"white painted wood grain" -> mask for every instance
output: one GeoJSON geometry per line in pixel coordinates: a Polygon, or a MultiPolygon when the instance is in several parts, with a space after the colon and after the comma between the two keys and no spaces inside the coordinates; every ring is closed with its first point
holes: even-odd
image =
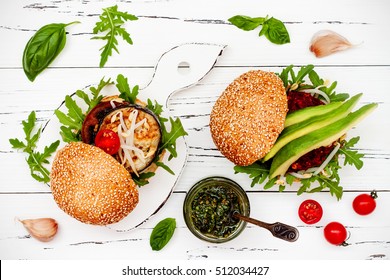
{"type": "MultiPolygon", "coordinates": [[[[131,46],[120,43],[119,49],[122,55],[113,54],[106,66],[152,66],[161,53],[172,46],[188,42],[206,42],[230,45],[229,53],[219,63],[219,65],[276,65],[295,64],[299,65],[311,63],[325,65],[390,65],[390,59],[387,52],[390,47],[390,38],[385,33],[386,27],[390,27],[390,20],[387,15],[388,5],[386,0],[370,1],[335,1],[328,1],[319,8],[317,3],[309,0],[295,2],[289,1],[274,1],[264,2],[255,0],[237,1],[215,0],[211,1],[203,0],[194,2],[190,0],[179,0],[175,1],[150,1],[118,2],[119,7],[138,16],[139,20],[125,23],[135,43],[131,46]],[[276,46],[257,36],[258,30],[245,32],[229,24],[228,18],[237,14],[254,16],[274,16],[285,22],[291,36],[291,44],[276,46]],[[322,59],[316,59],[308,50],[312,35],[321,29],[331,29],[347,37],[352,43],[358,45],[354,49],[322,59]]],[[[99,63],[99,48],[104,44],[98,40],[91,40],[93,27],[102,8],[110,4],[100,1],[38,1],[3,1],[0,20],[0,35],[2,39],[0,58],[4,67],[20,67],[23,48],[33,33],[43,25],[53,22],[71,22],[78,19],[81,23],[67,27],[69,33],[67,46],[51,67],[97,67],[99,63]]]]}
{"type": "Polygon", "coordinates": [[[320,4],[310,0],[294,1],[221,0],[93,1],[18,0],[1,2],[0,7],[0,111],[0,220],[0,259],[231,259],[390,259],[390,190],[388,170],[390,170],[390,141],[386,136],[390,121],[390,96],[387,92],[390,74],[390,38],[386,35],[390,26],[389,2],[384,0],[328,1],[320,4]],[[115,233],[108,229],[81,224],[63,213],[54,203],[48,187],[34,181],[31,177],[23,155],[12,150],[7,139],[11,137],[23,137],[21,123],[32,110],[36,110],[39,123],[44,124],[66,95],[99,81],[103,76],[115,78],[120,72],[128,77],[130,83],[145,86],[152,76],[155,63],[162,53],[174,46],[189,42],[208,42],[228,45],[215,68],[195,87],[175,94],[169,102],[171,115],[180,117],[188,133],[188,162],[173,195],[162,209],[139,229],[123,234],[115,233]],[[378,109],[348,134],[362,136],[357,149],[366,154],[361,172],[347,166],[342,172],[342,184],[346,191],[342,200],[338,201],[327,193],[296,195],[295,188],[279,194],[276,190],[262,191],[261,185],[250,189],[250,179],[244,174],[234,174],[232,164],[222,157],[213,144],[208,128],[209,114],[214,103],[220,94],[235,77],[253,68],[279,72],[282,67],[292,64],[303,65],[313,63],[321,77],[338,81],[338,91],[352,94],[365,93],[358,106],[370,102],[380,103],[378,109]],[[181,211],[185,193],[197,180],[210,175],[220,175],[234,179],[248,191],[253,216],[270,222],[278,220],[298,227],[301,235],[299,240],[292,244],[273,238],[264,230],[250,225],[237,239],[225,244],[213,245],[196,239],[186,228],[181,211]],[[82,24],[69,26],[66,47],[50,67],[31,84],[24,75],[21,64],[22,52],[27,41],[42,25],[54,22],[70,22],[78,19],[82,24]],[[106,68],[98,68],[101,42],[92,40],[92,29],[102,8],[112,4],[138,16],[140,20],[126,23],[134,41],[132,46],[120,42],[119,53],[109,58],[106,68]],[[257,36],[258,31],[244,32],[229,24],[227,18],[237,14],[256,16],[271,15],[284,21],[290,33],[291,44],[276,46],[257,36]],[[322,29],[331,29],[343,35],[356,45],[353,49],[318,60],[308,51],[311,35],[322,29]],[[60,223],[60,232],[52,242],[42,243],[30,238],[15,217],[30,218],[45,216],[55,217],[60,223]],[[154,224],[168,216],[177,218],[178,225],[172,241],[160,252],[153,252],[149,247],[149,237],[154,224]],[[296,216],[297,206],[306,198],[314,198],[324,206],[324,216],[318,225],[306,226],[296,216]],[[351,234],[349,247],[338,247],[327,244],[322,235],[323,227],[333,219],[344,223],[351,234]],[[358,193],[379,189],[378,207],[372,215],[365,217],[359,216],[352,211],[351,202],[358,193]]]}
{"type": "Polygon", "coordinates": [[[1,225],[0,238],[1,259],[108,259],[255,259],[355,259],[388,258],[390,251],[389,243],[390,231],[390,205],[382,202],[390,200],[389,193],[382,194],[378,201],[378,209],[369,217],[358,217],[352,210],[351,203],[356,193],[346,193],[343,203],[331,202],[326,194],[319,194],[315,197],[324,207],[324,216],[317,225],[308,226],[301,222],[296,214],[300,203],[309,196],[298,197],[294,194],[248,193],[251,204],[251,216],[269,222],[281,221],[297,227],[301,235],[297,242],[291,243],[275,238],[266,230],[249,224],[241,235],[232,241],[224,244],[213,244],[202,241],[193,236],[186,227],[181,212],[185,194],[176,192],[163,209],[139,229],[126,233],[118,233],[103,227],[86,225],[71,218],[58,209],[49,195],[14,195],[0,196],[3,213],[0,218],[1,225]],[[20,223],[14,220],[16,216],[21,219],[48,216],[56,218],[59,224],[59,232],[51,242],[43,243],[31,238],[20,223]],[[153,227],[157,222],[166,217],[172,217],[177,219],[177,227],[171,242],[160,252],[153,252],[149,245],[149,237],[153,227]],[[337,220],[345,225],[350,234],[347,247],[338,247],[327,243],[323,237],[323,228],[329,221],[337,220]]]}

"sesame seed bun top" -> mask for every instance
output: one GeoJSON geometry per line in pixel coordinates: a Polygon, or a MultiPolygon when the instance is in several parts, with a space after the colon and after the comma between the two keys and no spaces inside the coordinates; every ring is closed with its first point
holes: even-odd
{"type": "Polygon", "coordinates": [[[285,119],[288,109],[286,92],[282,81],[275,73],[258,70],[254,70],[243,74],[234,80],[225,90],[215,103],[210,116],[210,129],[213,140],[217,147],[224,156],[235,164],[243,166],[249,165],[262,158],[269,152],[277,138],[283,129],[285,119]]]}
{"type": "Polygon", "coordinates": [[[59,207],[65,212],[71,216],[84,223],[100,225],[105,225],[115,223],[121,220],[129,214],[136,206],[138,202],[138,190],[129,172],[112,157],[99,148],[91,145],[80,142],[72,142],[57,152],[52,166],[50,183],[53,196],[59,207]]]}

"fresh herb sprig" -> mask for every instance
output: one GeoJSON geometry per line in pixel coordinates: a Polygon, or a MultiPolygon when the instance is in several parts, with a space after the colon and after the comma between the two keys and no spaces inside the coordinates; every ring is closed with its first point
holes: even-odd
{"type": "Polygon", "coordinates": [[[283,69],[278,75],[282,80],[287,92],[291,90],[312,89],[317,88],[327,94],[331,102],[344,101],[349,98],[349,94],[345,93],[336,93],[335,89],[338,83],[335,81],[329,86],[326,85],[324,80],[320,78],[318,74],[314,70],[314,65],[309,65],[303,66],[295,73],[293,64],[283,69]],[[309,78],[311,85],[304,79],[309,78]]]}
{"type": "Polygon", "coordinates": [[[125,12],[118,11],[118,7],[116,4],[115,6],[104,8],[103,12],[100,16],[100,21],[97,22],[93,30],[93,34],[97,34],[99,33],[106,32],[106,34],[102,36],[95,36],[90,39],[96,39],[103,40],[107,41],[105,45],[101,48],[102,52],[101,53],[100,68],[104,67],[108,59],[108,57],[112,55],[112,51],[114,50],[119,53],[117,46],[118,46],[118,41],[116,36],[121,36],[128,44],[132,45],[133,43],[129,33],[122,26],[127,20],[133,21],[138,19],[135,15],[129,14],[125,12]]]}
{"type": "Polygon", "coordinates": [[[176,227],[176,220],[173,218],[166,218],[158,223],[153,229],[150,238],[150,245],[153,251],[160,251],[161,249],[165,247],[172,237],[175,231],[176,227]]]}
{"type": "Polygon", "coordinates": [[[40,182],[48,183],[50,180],[50,174],[49,170],[44,166],[49,163],[48,158],[55,152],[61,142],[58,140],[45,147],[43,153],[36,151],[38,141],[42,132],[42,128],[36,128],[36,115],[34,110],[29,115],[27,120],[22,122],[23,128],[25,135],[25,141],[22,141],[16,138],[9,139],[10,145],[11,143],[13,149],[20,150],[28,155],[26,159],[30,169],[31,175],[34,179],[40,182]]]}
{"type": "MultiPolygon", "coordinates": [[[[327,165],[321,173],[315,175],[310,173],[306,178],[300,178],[299,180],[294,176],[287,172],[283,178],[276,178],[269,179],[269,175],[270,161],[264,162],[258,161],[248,166],[234,166],[235,173],[247,173],[252,181],[251,186],[258,184],[264,184],[263,189],[269,189],[275,186],[279,186],[279,191],[283,191],[287,185],[297,184],[298,187],[297,194],[319,192],[327,189],[333,197],[334,195],[338,200],[342,198],[343,192],[343,188],[340,184],[339,170],[341,169],[341,164],[354,166],[359,171],[362,167],[364,154],[360,153],[352,148],[359,142],[360,137],[354,137],[347,141],[346,139],[339,140],[340,144],[340,148],[332,159],[327,165]]],[[[314,65],[302,66],[296,73],[292,64],[284,69],[279,75],[283,82],[287,92],[291,90],[297,90],[311,88],[317,88],[327,94],[331,102],[346,100],[350,96],[346,93],[337,93],[335,90],[337,83],[333,82],[329,87],[325,86],[325,83],[314,70],[314,65]],[[308,78],[308,83],[304,80],[308,78]]]]}
{"type": "Polygon", "coordinates": [[[103,97],[101,94],[102,89],[106,86],[111,83],[110,79],[105,81],[103,77],[99,83],[98,87],[90,87],[89,90],[92,94],[92,99],[85,91],[79,90],[76,91],[75,95],[84,102],[86,109],[83,110],[72,97],[73,96],[67,95],[65,98],[65,107],[67,108],[67,112],[65,113],[60,110],[59,109],[55,110],[55,114],[62,125],[60,128],[61,132],[60,133],[64,142],[74,142],[81,141],[81,131],[82,125],[86,115],[92,109],[100,102],[103,97]]]}
{"type": "Polygon", "coordinates": [[[66,24],[62,23],[55,23],[46,25],[40,28],[30,39],[26,45],[24,50],[22,62],[24,71],[28,79],[33,82],[38,75],[50,65],[63,49],[66,43],[66,33],[65,29],[67,26],[80,22],[77,21],[66,24]]]}
{"type": "Polygon", "coordinates": [[[237,27],[241,29],[246,31],[250,31],[255,29],[260,26],[262,27],[259,33],[259,38],[263,35],[271,42],[275,44],[283,44],[290,43],[290,37],[288,32],[283,22],[273,17],[257,17],[253,18],[248,16],[241,15],[237,15],[228,19],[228,21],[237,27]]]}

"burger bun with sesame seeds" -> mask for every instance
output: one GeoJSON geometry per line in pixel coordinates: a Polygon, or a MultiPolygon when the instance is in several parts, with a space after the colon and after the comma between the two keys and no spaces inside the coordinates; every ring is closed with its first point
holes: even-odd
{"type": "Polygon", "coordinates": [[[60,208],[65,212],[76,219],[84,223],[98,225],[105,225],[117,223],[131,213],[138,203],[139,199],[139,195],[137,187],[131,177],[130,173],[113,157],[109,155],[99,148],[91,145],[80,142],[71,142],[58,151],[53,162],[50,178],[50,185],[54,199],[60,208]]]}
{"type": "Polygon", "coordinates": [[[237,78],[226,88],[213,107],[210,117],[210,131],[214,142],[219,151],[228,159],[237,165],[243,166],[247,166],[264,157],[270,150],[283,129],[286,116],[288,109],[286,92],[282,81],[275,73],[258,70],[253,70],[243,74],[237,78]]]}

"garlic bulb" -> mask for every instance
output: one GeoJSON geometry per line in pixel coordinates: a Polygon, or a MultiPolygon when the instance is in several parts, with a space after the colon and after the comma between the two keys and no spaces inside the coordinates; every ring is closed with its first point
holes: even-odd
{"type": "Polygon", "coordinates": [[[57,221],[51,218],[40,218],[38,219],[33,219],[19,220],[24,226],[31,235],[33,237],[43,242],[47,242],[51,240],[55,235],[57,233],[58,227],[57,221]]]}
{"type": "Polygon", "coordinates": [[[339,34],[333,31],[327,30],[323,30],[316,33],[311,40],[310,51],[314,53],[316,57],[321,58],[329,55],[336,52],[340,51],[345,50],[353,46],[348,40],[339,34]]]}

